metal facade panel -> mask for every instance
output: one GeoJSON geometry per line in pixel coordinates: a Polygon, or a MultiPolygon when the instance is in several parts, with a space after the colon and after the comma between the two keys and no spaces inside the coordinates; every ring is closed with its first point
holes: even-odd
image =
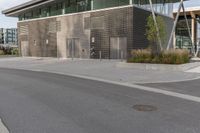
{"type": "Polygon", "coordinates": [[[49,23],[56,22],[56,19],[54,18],[41,20],[36,21],[32,21],[26,22],[18,23],[18,27],[28,27],[28,35],[23,35],[25,34],[20,35],[19,33],[19,43],[21,43],[21,41],[28,41],[29,43],[29,56],[40,57],[57,57],[57,38],[56,33],[53,33],[49,32],[49,23]]]}

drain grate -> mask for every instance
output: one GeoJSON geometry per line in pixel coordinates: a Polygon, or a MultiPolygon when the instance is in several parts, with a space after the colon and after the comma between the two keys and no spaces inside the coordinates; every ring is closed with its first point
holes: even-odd
{"type": "Polygon", "coordinates": [[[150,112],[158,110],[157,109],[157,107],[150,105],[134,105],[133,108],[134,109],[137,111],[144,112],[150,112]]]}

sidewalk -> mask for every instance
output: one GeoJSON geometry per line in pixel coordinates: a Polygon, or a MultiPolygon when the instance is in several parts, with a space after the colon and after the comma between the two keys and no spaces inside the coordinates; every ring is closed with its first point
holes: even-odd
{"type": "Polygon", "coordinates": [[[190,70],[189,70],[185,72],[195,73],[199,73],[200,75],[200,66],[198,67],[196,67],[190,70]]]}
{"type": "Polygon", "coordinates": [[[63,60],[64,59],[50,58],[22,58],[18,57],[16,58],[0,59],[0,67],[7,68],[21,69],[26,70],[39,71],[55,73],[69,75],[77,75],[91,77],[113,81],[117,81],[117,82],[134,84],[137,83],[149,83],[170,82],[176,82],[180,81],[191,80],[200,78],[200,74],[198,73],[179,72],[177,71],[165,71],[151,70],[135,69],[129,68],[117,67],[117,64],[121,61],[113,60],[101,60],[103,61],[97,60],[84,60],[76,59],[72,61],[71,59],[63,60]]]}

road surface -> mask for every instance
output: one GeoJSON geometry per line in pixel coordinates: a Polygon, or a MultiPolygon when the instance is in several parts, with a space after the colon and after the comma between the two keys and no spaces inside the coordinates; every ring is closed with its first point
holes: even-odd
{"type": "MultiPolygon", "coordinates": [[[[41,72],[34,72],[22,70],[6,69],[0,68],[0,117],[8,129],[12,133],[200,133],[200,103],[160,94],[117,85],[110,84],[101,82],[61,75],[41,72]],[[147,105],[151,106],[150,110],[143,108],[135,108],[139,105],[147,105]]],[[[148,83],[147,86],[151,86],[148,83]]]]}

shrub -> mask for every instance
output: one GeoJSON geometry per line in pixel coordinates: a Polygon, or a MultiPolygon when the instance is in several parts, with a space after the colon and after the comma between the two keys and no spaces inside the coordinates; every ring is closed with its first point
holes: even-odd
{"type": "Polygon", "coordinates": [[[19,49],[17,48],[13,48],[11,51],[12,55],[19,55],[19,49]]]}
{"type": "Polygon", "coordinates": [[[132,56],[129,60],[128,58],[128,62],[141,63],[150,63],[167,64],[181,64],[188,63],[190,58],[189,53],[187,50],[181,50],[179,49],[175,50],[163,51],[157,54],[152,53],[152,51],[147,49],[143,50],[134,50],[131,52],[131,56],[132,56]]]}
{"type": "Polygon", "coordinates": [[[0,50],[0,55],[4,55],[4,51],[2,50],[0,50]]]}

